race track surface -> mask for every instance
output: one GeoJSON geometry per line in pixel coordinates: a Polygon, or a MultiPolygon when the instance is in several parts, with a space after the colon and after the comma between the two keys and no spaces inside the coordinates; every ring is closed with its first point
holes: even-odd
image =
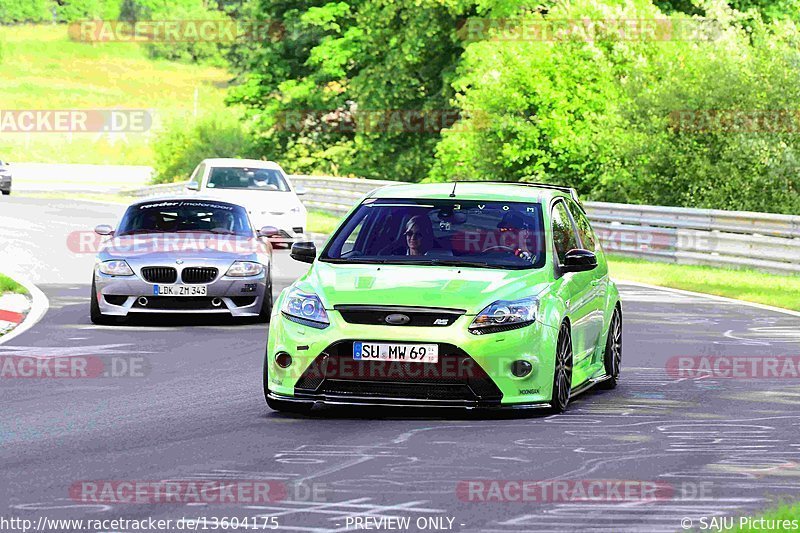
{"type": "MultiPolygon", "coordinates": [[[[138,368],[132,376],[70,379],[1,377],[0,448],[1,459],[0,516],[32,519],[156,518],[275,517],[284,531],[349,531],[355,517],[411,517],[410,530],[418,530],[417,518],[449,517],[452,531],[680,531],[682,518],[751,515],[785,497],[797,500],[800,490],[800,381],[799,377],[735,379],[701,377],[677,379],[666,371],[670,359],[679,356],[800,356],[800,318],[734,303],[621,284],[625,320],[622,382],[615,391],[591,391],[574,400],[568,412],[560,416],[506,416],[498,419],[441,412],[337,408],[309,418],[278,414],[265,407],[261,386],[261,370],[267,335],[266,326],[231,322],[154,320],[122,326],[92,326],[88,316],[92,255],[71,252],[67,236],[102,223],[114,224],[122,207],[94,203],[16,198],[0,198],[0,271],[26,273],[48,296],[51,308],[36,326],[0,347],[0,356],[50,357],[79,354],[138,368]],[[286,493],[279,501],[200,504],[151,501],[144,503],[88,503],[75,496],[75,487],[88,480],[276,480],[286,493]],[[655,499],[626,501],[576,501],[552,496],[541,501],[479,501],[459,490],[467,480],[494,480],[506,488],[508,480],[622,480],[657,483],[663,489],[655,499]]],[[[308,267],[276,251],[274,273],[276,294],[308,267]]]]}

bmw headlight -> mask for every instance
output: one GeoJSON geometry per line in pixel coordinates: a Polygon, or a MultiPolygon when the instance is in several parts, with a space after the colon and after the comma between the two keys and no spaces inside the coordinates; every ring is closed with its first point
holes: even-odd
{"type": "Polygon", "coordinates": [[[110,260],[100,263],[99,270],[103,274],[115,276],[132,276],[134,273],[125,260],[110,260]]]}
{"type": "Polygon", "coordinates": [[[263,265],[257,262],[243,261],[235,261],[224,275],[232,277],[246,277],[258,275],[263,271],[263,265]]]}
{"type": "Polygon", "coordinates": [[[330,324],[328,316],[321,301],[317,295],[312,292],[303,291],[296,288],[291,288],[283,302],[281,310],[284,316],[288,319],[301,324],[320,329],[323,329],[330,324]]]}
{"type": "Polygon", "coordinates": [[[477,315],[469,327],[470,332],[477,335],[511,330],[527,326],[535,321],[539,303],[538,297],[528,297],[523,299],[511,301],[501,300],[495,302],[488,306],[477,315]]]}

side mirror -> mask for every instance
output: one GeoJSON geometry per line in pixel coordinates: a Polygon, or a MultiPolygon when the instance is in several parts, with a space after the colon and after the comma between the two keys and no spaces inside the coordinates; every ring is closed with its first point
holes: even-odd
{"type": "Polygon", "coordinates": [[[259,229],[257,233],[259,237],[264,237],[269,238],[280,237],[280,230],[273,226],[264,226],[259,229]]]}
{"type": "Polygon", "coordinates": [[[187,183],[185,188],[188,190],[193,191],[199,191],[199,183],[195,182],[191,182],[187,183]]]}
{"type": "Polygon", "coordinates": [[[298,261],[308,263],[313,263],[316,257],[316,245],[312,242],[299,242],[293,244],[291,248],[290,257],[298,261]]]}
{"type": "Polygon", "coordinates": [[[298,186],[296,187],[295,188],[295,194],[299,196],[303,196],[304,195],[308,192],[306,188],[302,186],[298,186]]]}
{"type": "Polygon", "coordinates": [[[114,231],[112,227],[111,226],[106,224],[101,224],[103,225],[99,225],[94,228],[94,232],[99,235],[107,236],[109,235],[113,235],[114,231]]]}
{"type": "Polygon", "coordinates": [[[561,269],[564,273],[573,272],[579,272],[590,271],[597,267],[597,257],[593,252],[583,249],[574,249],[567,252],[564,263],[561,269]]]}

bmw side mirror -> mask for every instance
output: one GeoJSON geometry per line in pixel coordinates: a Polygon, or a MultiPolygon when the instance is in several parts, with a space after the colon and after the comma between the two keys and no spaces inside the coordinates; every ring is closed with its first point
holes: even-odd
{"type": "Polygon", "coordinates": [[[597,257],[593,252],[583,249],[574,249],[567,252],[564,263],[561,269],[563,273],[574,272],[583,272],[592,270],[597,267],[597,257]]]}
{"type": "Polygon", "coordinates": [[[307,194],[307,190],[305,187],[301,186],[297,186],[294,191],[296,195],[301,196],[307,194]]]}
{"type": "Polygon", "coordinates": [[[110,225],[104,224],[100,225],[99,225],[94,228],[94,232],[99,235],[105,236],[112,235],[114,232],[113,228],[110,225]]]}
{"type": "Polygon", "coordinates": [[[290,257],[298,261],[308,263],[313,263],[316,257],[316,245],[312,242],[299,242],[293,244],[291,248],[290,257]]]}
{"type": "Polygon", "coordinates": [[[199,183],[195,182],[190,182],[186,184],[186,189],[192,191],[199,191],[199,183]]]}
{"type": "Polygon", "coordinates": [[[261,237],[272,238],[280,236],[280,230],[273,226],[264,226],[258,230],[258,236],[261,237]]]}

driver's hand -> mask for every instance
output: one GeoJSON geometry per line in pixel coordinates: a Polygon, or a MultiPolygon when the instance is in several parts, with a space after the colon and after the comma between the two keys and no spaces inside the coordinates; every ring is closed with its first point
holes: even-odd
{"type": "Polygon", "coordinates": [[[530,252],[517,248],[514,253],[514,255],[523,259],[527,261],[532,261],[533,256],[530,252]]]}

